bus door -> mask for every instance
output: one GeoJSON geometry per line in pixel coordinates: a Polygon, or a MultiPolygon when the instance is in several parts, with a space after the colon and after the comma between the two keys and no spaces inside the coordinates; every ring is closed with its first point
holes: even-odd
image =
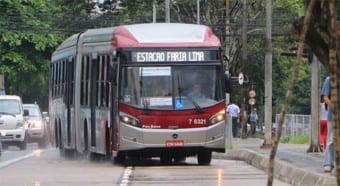
{"type": "Polygon", "coordinates": [[[96,146],[96,111],[98,92],[98,75],[99,65],[97,57],[98,57],[97,54],[93,54],[91,62],[91,74],[90,93],[90,102],[91,124],[90,126],[91,130],[91,146],[94,147],[96,146]]]}
{"type": "Polygon", "coordinates": [[[63,69],[66,71],[67,71],[66,76],[66,82],[67,82],[66,87],[66,91],[65,92],[66,96],[66,100],[67,120],[66,121],[67,143],[69,147],[71,143],[71,110],[73,100],[74,76],[74,64],[75,62],[74,57],[70,57],[68,60],[68,62],[66,64],[66,68],[63,69]]]}
{"type": "Polygon", "coordinates": [[[114,55],[112,58],[112,60],[110,62],[109,68],[109,72],[108,77],[109,75],[109,80],[111,83],[111,91],[110,89],[111,95],[111,101],[110,116],[111,136],[110,134],[112,145],[112,150],[116,151],[118,150],[117,145],[118,140],[116,139],[118,138],[117,135],[118,134],[117,129],[116,116],[118,116],[118,103],[117,94],[118,88],[117,90],[118,84],[117,79],[118,69],[118,65],[119,57],[118,57],[114,55]]]}

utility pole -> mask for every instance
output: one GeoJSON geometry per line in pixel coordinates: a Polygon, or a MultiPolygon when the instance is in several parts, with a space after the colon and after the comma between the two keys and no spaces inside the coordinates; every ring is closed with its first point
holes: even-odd
{"type": "Polygon", "coordinates": [[[197,24],[200,24],[200,0],[197,0],[197,24]]]}
{"type": "Polygon", "coordinates": [[[154,1],[153,4],[152,8],[153,6],[153,23],[156,23],[156,10],[157,12],[156,5],[156,1],[154,1]]]}
{"type": "MultiPolygon", "coordinates": [[[[225,73],[230,76],[229,71],[229,59],[230,61],[229,53],[230,37],[229,39],[230,31],[230,15],[229,17],[230,11],[230,0],[226,0],[225,5],[226,10],[225,13],[225,53],[224,51],[225,57],[226,55],[228,59],[225,62],[225,73]]],[[[233,146],[232,131],[232,120],[230,114],[227,118],[226,127],[226,143],[228,147],[232,147],[233,146]]],[[[230,103],[230,94],[228,93],[226,93],[226,105],[230,103]]]]}
{"type": "Polygon", "coordinates": [[[265,137],[264,142],[262,146],[264,148],[271,147],[272,141],[272,22],[271,18],[272,16],[272,0],[267,0],[266,5],[266,43],[265,64],[265,70],[264,74],[265,78],[265,109],[264,113],[265,117],[264,123],[265,121],[265,137]]]}
{"type": "Polygon", "coordinates": [[[165,0],[165,5],[166,17],[165,21],[166,19],[166,23],[170,23],[170,0],[165,0]]]}
{"type": "MultiPolygon", "coordinates": [[[[242,5],[243,18],[242,21],[242,57],[241,55],[243,65],[246,66],[247,60],[247,19],[247,0],[243,0],[242,5]]],[[[246,111],[246,105],[245,92],[243,87],[242,86],[243,99],[241,105],[242,103],[241,110],[241,138],[246,138],[247,134],[246,132],[247,128],[246,123],[247,118],[246,111]]]]}
{"type": "Polygon", "coordinates": [[[5,86],[4,74],[0,74],[0,95],[6,95],[5,86]]]}

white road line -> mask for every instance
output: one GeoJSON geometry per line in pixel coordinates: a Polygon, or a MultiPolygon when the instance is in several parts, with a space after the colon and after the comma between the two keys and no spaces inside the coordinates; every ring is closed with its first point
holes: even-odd
{"type": "Polygon", "coordinates": [[[49,149],[43,150],[39,149],[37,150],[36,150],[29,154],[8,160],[0,163],[0,169],[10,165],[12,164],[23,160],[34,156],[40,156],[40,154],[48,150],[49,149]]]}
{"type": "Polygon", "coordinates": [[[119,185],[120,186],[127,186],[129,184],[131,175],[132,175],[132,167],[130,166],[131,167],[126,167],[124,171],[124,173],[122,177],[122,179],[119,185]]]}

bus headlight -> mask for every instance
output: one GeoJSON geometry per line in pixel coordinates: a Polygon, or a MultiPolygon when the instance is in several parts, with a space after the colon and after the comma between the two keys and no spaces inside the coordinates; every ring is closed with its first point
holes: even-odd
{"type": "Polygon", "coordinates": [[[220,111],[211,117],[209,119],[209,125],[213,125],[221,121],[225,120],[225,114],[226,116],[225,109],[224,109],[220,111]]]}
{"type": "Polygon", "coordinates": [[[138,127],[140,126],[140,123],[138,119],[132,116],[121,112],[120,115],[120,121],[126,124],[127,124],[138,127]]]}

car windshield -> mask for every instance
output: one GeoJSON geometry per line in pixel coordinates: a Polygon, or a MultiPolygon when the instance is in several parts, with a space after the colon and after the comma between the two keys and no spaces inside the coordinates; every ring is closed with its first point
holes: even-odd
{"type": "Polygon", "coordinates": [[[222,81],[217,72],[218,71],[215,66],[179,66],[177,67],[163,66],[161,67],[127,67],[123,68],[120,96],[120,101],[123,103],[142,108],[153,109],[159,109],[170,110],[174,109],[178,110],[185,109],[202,108],[214,105],[215,104],[223,99],[221,88],[222,88],[222,81]]]}
{"type": "Polygon", "coordinates": [[[28,111],[28,116],[31,117],[40,117],[41,115],[40,109],[38,107],[34,106],[25,106],[24,104],[24,110],[27,111],[28,111]]]}
{"type": "Polygon", "coordinates": [[[21,112],[20,107],[20,102],[17,100],[7,100],[4,99],[0,100],[0,113],[17,114],[19,114],[21,112]]]}

